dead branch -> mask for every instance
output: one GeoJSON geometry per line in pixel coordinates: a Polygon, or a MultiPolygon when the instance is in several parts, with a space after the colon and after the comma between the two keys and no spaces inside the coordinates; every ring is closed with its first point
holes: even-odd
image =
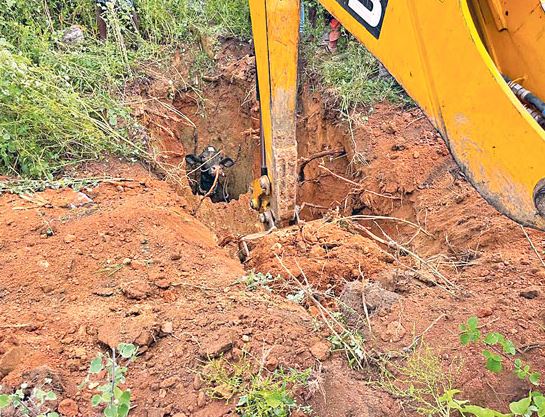
{"type": "Polygon", "coordinates": [[[537,256],[543,266],[545,267],[545,262],[542,257],[539,253],[536,248],[525,229],[521,224],[521,228],[531,247],[537,256]]]}
{"type": "Polygon", "coordinates": [[[331,156],[335,155],[339,156],[346,156],[346,151],[343,149],[338,149],[334,150],[327,150],[316,153],[305,158],[300,158],[298,162],[299,183],[305,181],[304,174],[304,169],[308,163],[316,159],[321,158],[327,156],[331,156]]]}

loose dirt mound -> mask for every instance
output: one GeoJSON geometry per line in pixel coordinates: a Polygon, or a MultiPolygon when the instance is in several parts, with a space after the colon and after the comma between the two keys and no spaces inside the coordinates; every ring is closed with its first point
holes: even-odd
{"type": "MultiPolygon", "coordinates": [[[[247,265],[261,272],[270,271],[288,276],[287,269],[300,280],[309,284],[327,301],[327,290],[341,296],[344,281],[362,280],[364,284],[357,292],[360,304],[350,306],[352,311],[361,308],[362,293],[375,281],[385,290],[393,291],[400,296],[399,300],[377,314],[370,314],[370,332],[364,318],[358,321],[367,337],[367,346],[379,352],[404,351],[422,336],[441,359],[444,370],[461,358],[464,366],[454,372],[453,386],[463,390],[463,395],[476,403],[506,410],[508,402],[525,395],[526,384],[509,375],[495,376],[484,369],[479,351],[461,347],[458,340],[458,325],[476,314],[483,323],[482,331],[499,331],[511,338],[524,353],[524,359],[540,370],[545,369],[543,351],[545,310],[541,301],[545,270],[522,229],[489,206],[464,179],[444,144],[418,109],[404,111],[389,105],[378,105],[366,124],[351,132],[341,130],[341,125],[326,127],[327,111],[322,107],[318,135],[305,137],[303,158],[324,150],[324,142],[335,144],[325,149],[343,148],[347,151],[344,166],[340,159],[318,158],[305,167],[305,180],[299,198],[300,204],[309,202],[302,216],[308,220],[324,215],[330,220],[310,222],[289,230],[277,232],[255,243],[247,265]],[[489,385],[502,387],[501,392],[492,391],[489,385]]],[[[544,254],[545,235],[541,232],[526,230],[538,253],[544,254]]],[[[306,99],[313,105],[321,100],[315,93],[306,99]]]]}

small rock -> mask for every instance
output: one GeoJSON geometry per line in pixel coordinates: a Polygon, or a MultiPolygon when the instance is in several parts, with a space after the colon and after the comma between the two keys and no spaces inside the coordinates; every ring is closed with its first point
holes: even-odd
{"type": "Polygon", "coordinates": [[[172,387],[178,383],[179,382],[179,378],[177,376],[174,376],[167,378],[160,383],[160,388],[166,389],[172,387]]]}
{"type": "Polygon", "coordinates": [[[200,390],[201,386],[202,388],[203,383],[202,379],[199,374],[195,374],[193,381],[193,388],[196,390],[200,390]]]}
{"type": "Polygon", "coordinates": [[[418,159],[420,157],[420,153],[417,151],[416,150],[413,154],[413,158],[416,159],[418,159]]]}
{"type": "Polygon", "coordinates": [[[162,279],[157,281],[156,280],[155,285],[159,288],[165,290],[169,288],[171,284],[169,279],[162,279]]]}
{"type": "Polygon", "coordinates": [[[320,361],[324,361],[328,359],[330,354],[330,348],[329,344],[323,341],[321,341],[311,346],[310,350],[312,354],[316,359],[320,361]]]}
{"type": "Polygon", "coordinates": [[[493,310],[489,307],[481,307],[483,308],[479,308],[476,313],[477,317],[482,318],[488,317],[492,315],[493,314],[493,310]]]}
{"type": "Polygon", "coordinates": [[[72,234],[69,234],[64,237],[64,242],[68,244],[74,242],[76,240],[76,236],[72,234]]]}
{"type": "Polygon", "coordinates": [[[170,257],[170,258],[172,261],[176,261],[181,259],[181,255],[179,254],[172,254],[170,257]]]}
{"type": "Polygon", "coordinates": [[[147,298],[151,292],[151,287],[146,282],[140,281],[134,281],[127,284],[122,290],[123,294],[129,299],[140,300],[147,298]]]}
{"type": "Polygon", "coordinates": [[[229,334],[221,334],[219,335],[210,337],[208,340],[204,341],[201,345],[202,347],[199,353],[202,358],[207,359],[213,359],[218,357],[232,349],[233,345],[232,336],[229,334]]]}
{"type": "Polygon", "coordinates": [[[61,38],[61,42],[67,44],[78,44],[84,41],[84,33],[82,27],[78,25],[74,25],[66,29],[61,38]]]}
{"type": "Polygon", "coordinates": [[[201,391],[198,396],[197,401],[197,407],[202,408],[205,404],[206,406],[206,397],[205,393],[201,391]]]}
{"type": "Polygon", "coordinates": [[[125,265],[126,266],[131,264],[132,263],[132,259],[130,258],[124,258],[122,262],[124,266],[125,265]]]}
{"type": "Polygon", "coordinates": [[[389,323],[385,332],[381,335],[381,339],[386,342],[399,342],[405,336],[406,332],[405,328],[401,324],[399,321],[394,321],[389,323]]]}
{"type": "Polygon", "coordinates": [[[139,346],[143,347],[144,346],[151,346],[155,341],[155,333],[152,328],[152,331],[148,330],[144,330],[134,339],[134,343],[139,346]]]}
{"type": "Polygon", "coordinates": [[[519,295],[524,298],[529,299],[534,299],[538,297],[539,295],[539,290],[536,288],[529,288],[520,292],[519,295]]]}
{"type": "Polygon", "coordinates": [[[113,295],[114,294],[114,290],[111,288],[101,288],[94,290],[93,293],[98,296],[105,297],[109,297],[113,295]]]}
{"type": "Polygon", "coordinates": [[[165,322],[161,327],[161,332],[165,334],[172,334],[173,332],[173,323],[171,322],[165,322]]]}
{"type": "Polygon", "coordinates": [[[58,411],[64,416],[70,417],[74,417],[78,415],[79,409],[77,404],[74,400],[66,398],[68,399],[64,399],[59,403],[58,407],[58,411]]]}
{"type": "Polygon", "coordinates": [[[310,258],[318,258],[322,257],[326,255],[326,251],[325,250],[322,246],[318,245],[314,245],[311,249],[309,253],[310,258]]]}
{"type": "Polygon", "coordinates": [[[273,371],[278,368],[279,364],[279,358],[273,355],[269,355],[267,359],[266,360],[265,365],[266,369],[272,372],[273,371]]]}
{"type": "Polygon", "coordinates": [[[7,351],[0,359],[0,379],[7,375],[15,369],[19,364],[22,360],[25,355],[25,349],[16,346],[7,351]]]}
{"type": "Polygon", "coordinates": [[[245,334],[246,335],[242,335],[242,341],[245,342],[249,342],[250,340],[250,336],[245,334]]]}

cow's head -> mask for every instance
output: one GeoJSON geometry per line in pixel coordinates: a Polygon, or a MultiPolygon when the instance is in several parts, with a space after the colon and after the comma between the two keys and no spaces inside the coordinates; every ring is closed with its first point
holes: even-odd
{"type": "Polygon", "coordinates": [[[191,154],[186,155],[185,159],[188,164],[192,166],[196,166],[200,167],[201,175],[199,191],[206,193],[211,189],[214,180],[216,176],[220,177],[225,176],[224,168],[228,168],[234,166],[234,161],[228,157],[223,157],[221,153],[212,146],[207,146],[203,152],[199,155],[191,154]]]}

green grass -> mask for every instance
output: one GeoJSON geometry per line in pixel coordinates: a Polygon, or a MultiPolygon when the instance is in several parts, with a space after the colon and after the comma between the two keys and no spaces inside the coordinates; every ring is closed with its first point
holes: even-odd
{"type": "Polygon", "coordinates": [[[329,29],[325,22],[324,16],[325,10],[317,4],[317,22],[316,27],[312,27],[306,22],[304,41],[302,52],[305,59],[305,73],[308,79],[318,79],[322,86],[332,93],[335,99],[335,105],[343,116],[350,117],[350,113],[356,109],[360,110],[371,109],[374,104],[385,101],[402,104],[407,104],[411,102],[403,90],[391,76],[380,76],[379,71],[380,63],[370,52],[351,35],[343,29],[341,37],[338,42],[338,51],[334,54],[329,54],[321,43],[323,33],[329,29]]]}
{"type": "MultiPolygon", "coordinates": [[[[6,0],[0,10],[0,173],[31,178],[50,178],[61,173],[67,165],[98,159],[105,153],[126,157],[146,158],[147,154],[140,144],[131,142],[128,131],[135,123],[123,101],[123,89],[126,83],[138,75],[147,63],[168,60],[173,48],[191,43],[197,44],[203,35],[230,36],[249,39],[249,14],[246,0],[209,0],[204,4],[197,0],[141,0],[137,2],[140,28],[136,33],[130,24],[130,16],[120,8],[108,15],[109,37],[106,43],[98,43],[95,19],[95,2],[90,0],[30,0],[26,1],[6,0]],[[77,45],[64,45],[60,41],[64,30],[75,24],[82,26],[85,36],[84,42],[77,45]]],[[[212,62],[201,53],[197,55],[196,68],[209,68],[212,62]]]]}
{"type": "MultiPolygon", "coordinates": [[[[129,131],[135,124],[124,101],[124,85],[139,75],[149,63],[155,65],[168,61],[174,48],[190,46],[198,50],[190,71],[192,80],[215,67],[209,51],[202,51],[203,39],[209,43],[224,37],[235,37],[249,42],[251,36],[248,0],[140,0],[136,2],[140,23],[139,31],[132,29],[130,16],[119,8],[108,16],[110,35],[106,43],[96,41],[95,2],[91,0],[5,0],[0,10],[0,169],[0,173],[33,178],[51,178],[61,174],[67,165],[100,158],[105,153],[126,157],[147,158],[147,154],[140,144],[131,142],[129,131]],[[77,45],[65,45],[60,42],[63,32],[74,24],[82,26],[85,36],[84,42],[77,45]]],[[[378,62],[360,45],[347,35],[341,38],[338,55],[319,54],[318,42],[325,27],[323,18],[318,18],[318,23],[314,29],[307,22],[303,45],[307,72],[319,78],[323,86],[333,92],[339,111],[348,118],[353,110],[362,106],[369,107],[379,101],[404,102],[394,79],[378,77],[378,62]]]]}

